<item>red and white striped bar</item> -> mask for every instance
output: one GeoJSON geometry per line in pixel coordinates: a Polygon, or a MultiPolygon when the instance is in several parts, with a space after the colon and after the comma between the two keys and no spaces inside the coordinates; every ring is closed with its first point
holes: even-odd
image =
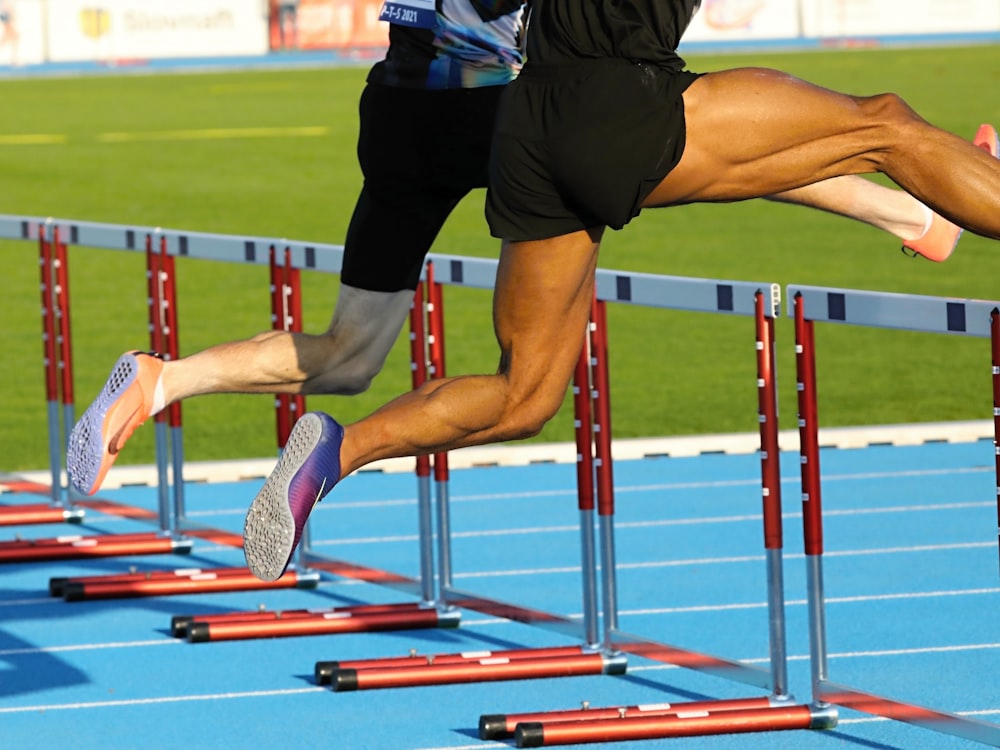
{"type": "Polygon", "coordinates": [[[193,623],[213,623],[266,621],[280,619],[347,612],[365,614],[414,610],[423,606],[416,602],[401,604],[357,605],[323,608],[288,610],[270,610],[263,608],[253,610],[206,614],[186,615],[176,615],[171,618],[171,635],[177,638],[188,638],[188,627],[193,623]]]}
{"type": "Polygon", "coordinates": [[[131,598],[141,597],[297,588],[314,588],[318,582],[318,576],[302,574],[290,569],[280,580],[269,582],[260,580],[245,568],[186,571],[182,570],[153,572],[145,574],[130,574],[98,576],[87,580],[68,578],[61,586],[62,596],[67,601],[131,598]]]}
{"type": "Polygon", "coordinates": [[[377,610],[360,606],[327,611],[301,611],[279,617],[204,621],[196,619],[187,625],[187,639],[192,643],[298,636],[391,631],[451,627],[458,626],[458,613],[443,612],[434,607],[401,607],[377,610]]]}
{"type": "Polygon", "coordinates": [[[31,504],[0,505],[0,526],[33,525],[57,523],[81,523],[84,518],[85,512],[80,508],[70,508],[49,503],[35,503],[31,504]]]}
{"type": "Polygon", "coordinates": [[[331,684],[333,675],[339,669],[362,669],[428,666],[434,664],[467,664],[485,659],[503,658],[512,660],[537,658],[541,655],[547,658],[579,655],[596,651],[582,646],[566,646],[560,647],[514,649],[497,652],[486,650],[446,654],[419,654],[414,650],[406,656],[351,660],[317,662],[314,671],[316,682],[321,685],[331,684]]]}
{"type": "Polygon", "coordinates": [[[572,709],[510,714],[490,714],[481,716],[479,722],[479,737],[484,740],[513,738],[519,724],[533,724],[547,725],[562,722],[574,722],[632,718],[668,717],[695,712],[716,712],[752,708],[788,707],[788,701],[783,704],[770,697],[755,697],[729,700],[710,700],[679,703],[657,703],[638,705],[603,707],[594,708],[587,705],[577,709],[572,709]]]}
{"type": "Polygon", "coordinates": [[[518,724],[515,733],[516,747],[531,747],[685,737],[787,730],[828,728],[829,724],[822,713],[814,712],[809,706],[793,704],[787,707],[750,708],[694,711],[664,716],[642,716],[581,721],[542,723],[533,722],[518,724]]]}
{"type": "Polygon", "coordinates": [[[0,542],[0,563],[30,562],[154,554],[188,554],[192,546],[190,540],[179,540],[154,532],[139,533],[92,536],[75,535],[26,540],[18,539],[0,542]]]}
{"type": "Polygon", "coordinates": [[[502,652],[497,652],[488,657],[449,663],[436,661],[408,666],[362,666],[358,668],[340,668],[333,670],[329,677],[333,691],[346,691],[498,681],[608,674],[624,674],[626,661],[619,655],[607,655],[602,652],[544,655],[545,649],[533,649],[531,655],[521,658],[510,658],[502,652]]]}

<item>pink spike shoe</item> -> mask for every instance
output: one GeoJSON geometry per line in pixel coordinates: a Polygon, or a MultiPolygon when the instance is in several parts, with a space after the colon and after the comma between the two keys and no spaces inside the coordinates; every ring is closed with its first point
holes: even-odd
{"type": "Polygon", "coordinates": [[[101,392],[73,427],[68,441],[66,465],[71,482],[77,490],[91,496],[98,490],[125,443],[132,434],[154,411],[158,400],[162,406],[162,393],[157,400],[156,394],[164,363],[159,354],[131,351],[122,355],[115,364],[101,392]]]}

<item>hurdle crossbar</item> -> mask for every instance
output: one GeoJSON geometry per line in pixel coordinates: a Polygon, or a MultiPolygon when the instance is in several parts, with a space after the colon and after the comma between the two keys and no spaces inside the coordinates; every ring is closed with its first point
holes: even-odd
{"type": "MultiPolygon", "coordinates": [[[[799,397],[800,456],[802,478],[802,499],[810,636],[810,655],[813,698],[817,702],[841,706],[994,746],[1000,747],[1000,725],[876,695],[861,689],[832,682],[828,677],[823,569],[823,538],[815,341],[814,324],[820,322],[965,336],[991,339],[995,429],[994,452],[1000,457],[1000,357],[1000,302],[796,285],[787,286],[788,314],[795,322],[796,365],[799,397]]],[[[998,494],[1000,490],[1000,461],[996,462],[998,494]]]]}

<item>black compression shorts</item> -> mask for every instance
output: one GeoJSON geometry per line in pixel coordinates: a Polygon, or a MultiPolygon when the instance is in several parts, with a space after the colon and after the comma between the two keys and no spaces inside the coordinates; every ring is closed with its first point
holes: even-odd
{"type": "Polygon", "coordinates": [[[493,236],[516,241],[543,239],[589,228],[608,226],[618,230],[639,213],[641,203],[679,161],[685,145],[685,124],[682,94],[699,75],[690,72],[664,70],[620,59],[601,59],[574,64],[532,67],[530,60],[503,96],[493,142],[486,213],[493,236]]]}
{"type": "Polygon", "coordinates": [[[392,292],[416,288],[423,261],[446,218],[462,198],[474,189],[487,186],[489,150],[496,110],[504,86],[443,90],[424,90],[369,84],[362,93],[360,104],[359,162],[365,179],[346,235],[342,282],[364,290],[392,292]]]}

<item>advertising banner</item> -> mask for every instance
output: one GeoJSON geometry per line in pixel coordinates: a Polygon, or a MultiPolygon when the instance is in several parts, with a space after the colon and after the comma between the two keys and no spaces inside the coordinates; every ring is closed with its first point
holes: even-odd
{"type": "Polygon", "coordinates": [[[262,3],[243,0],[175,0],[155,3],[142,0],[59,0],[47,3],[46,30],[48,41],[48,59],[52,61],[125,61],[167,57],[192,57],[258,55],[268,52],[266,7],[262,3]]]}
{"type": "Polygon", "coordinates": [[[388,24],[378,20],[383,0],[300,0],[289,2],[278,0],[270,0],[270,45],[273,50],[301,49],[385,48],[388,44],[388,24]]]}
{"type": "Polygon", "coordinates": [[[760,39],[793,39],[799,37],[800,29],[798,9],[799,0],[702,0],[701,6],[684,37],[684,41],[713,42],[760,39]]]}
{"type": "Polygon", "coordinates": [[[1000,2],[996,0],[912,0],[890,2],[886,0],[802,0],[803,36],[827,38],[865,36],[928,35],[952,33],[1000,31],[1000,2]]]}
{"type": "Polygon", "coordinates": [[[45,49],[43,27],[42,0],[0,0],[0,67],[8,66],[15,67],[40,63],[45,60],[45,49]]]}

